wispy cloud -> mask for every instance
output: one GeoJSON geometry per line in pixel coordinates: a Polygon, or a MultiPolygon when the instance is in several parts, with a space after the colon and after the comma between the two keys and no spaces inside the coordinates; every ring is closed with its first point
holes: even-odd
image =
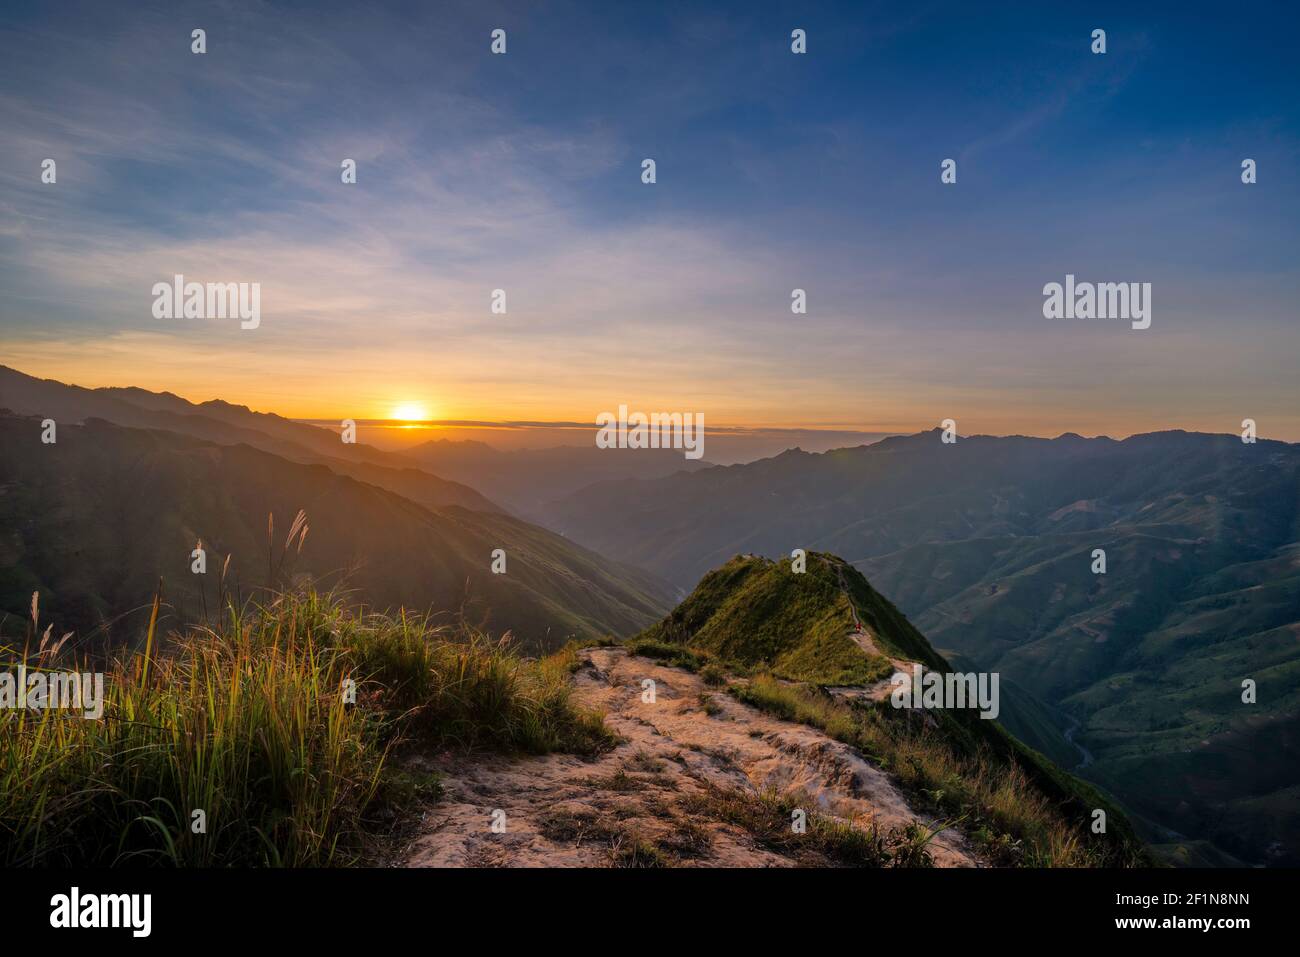
{"type": "Polygon", "coordinates": [[[1252,62],[1254,98],[1198,112],[1163,107],[1161,126],[1116,146],[1167,93],[1157,78],[1193,39],[1114,19],[1108,59],[1079,56],[1078,25],[1045,11],[1014,19],[968,16],[945,4],[864,19],[845,9],[810,13],[811,54],[790,56],[787,19],[761,8],[721,19],[691,12],[507,5],[487,16],[474,4],[296,16],[275,5],[142,7],[118,14],[89,3],[62,17],[1,17],[0,105],[7,162],[0,165],[0,327],[5,356],[45,374],[230,397],[298,414],[348,407],[375,413],[405,393],[426,396],[449,416],[585,418],[619,399],[707,411],[714,422],[922,427],[956,411],[1053,433],[1089,382],[1106,381],[1077,415],[1110,424],[1216,414],[1266,395],[1269,415],[1285,416],[1281,378],[1261,384],[1255,368],[1288,375],[1286,323],[1296,294],[1297,187],[1282,171],[1297,152],[1295,108],[1258,81],[1282,62],[1252,62]],[[1043,323],[1040,286],[1064,271],[1155,280],[1159,313],[1148,340],[1043,323]],[[151,285],[179,273],[198,281],[259,281],[264,292],[261,328],[151,317],[151,285]],[[1249,149],[1265,159],[1268,192],[1234,189],[1235,154],[1249,149]],[[499,20],[511,30],[510,55],[489,56],[486,31],[499,20]],[[1195,395],[1206,367],[1227,373],[1214,405],[1195,395]],[[938,159],[962,158],[959,187],[938,185],[938,159]],[[647,155],[660,161],[658,185],[642,186],[638,166],[647,155]],[[209,54],[189,53],[189,29],[208,28],[209,54]],[[59,160],[58,186],[38,183],[45,155],[59,160]],[[789,312],[792,288],[808,290],[809,315],[789,312]],[[344,157],[358,161],[358,184],[339,182],[344,157]],[[489,294],[505,288],[509,313],[489,313],[489,294]]]}

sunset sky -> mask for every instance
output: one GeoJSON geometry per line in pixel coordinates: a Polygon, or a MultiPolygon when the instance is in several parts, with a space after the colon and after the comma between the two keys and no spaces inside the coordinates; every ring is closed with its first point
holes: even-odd
{"type": "Polygon", "coordinates": [[[0,30],[0,361],[28,373],[89,386],[133,385],[307,418],[383,418],[405,405],[438,419],[591,421],[603,410],[702,411],[710,424],[916,432],[953,417],[962,432],[1111,435],[1178,427],[1232,433],[1250,416],[1265,437],[1300,440],[1300,326],[1297,17],[1287,6],[1253,5],[1210,15],[1187,3],[1149,20],[1121,5],[895,4],[853,18],[831,5],[737,3],[730,15],[692,13],[692,4],[487,4],[397,4],[378,14],[363,4],[5,4],[0,30]],[[1044,320],[1042,287],[1069,274],[1091,281],[1152,283],[1152,328],[1134,332],[1126,321],[1044,320]],[[261,328],[241,331],[237,321],[153,318],[151,287],[179,273],[195,281],[261,283],[261,328]],[[791,315],[790,291],[807,289],[809,314],[791,315]],[[809,53],[790,53],[790,30],[807,29],[809,53]],[[940,161],[957,159],[958,183],[940,184],[940,161]],[[1089,52],[1092,28],[1107,29],[1108,53],[1089,52]],[[508,54],[491,55],[489,33],[507,30],[508,54]],[[489,312],[492,289],[506,289],[508,314],[489,312]],[[1240,162],[1257,160],[1259,183],[1241,184],[1240,162]],[[208,53],[190,53],[190,31],[206,29],[208,53]],[[342,159],[358,161],[358,183],[340,183],[342,159]],[[657,160],[657,184],[639,181],[644,157],[657,160]],[[57,160],[57,184],[40,182],[44,158],[57,160]]]}

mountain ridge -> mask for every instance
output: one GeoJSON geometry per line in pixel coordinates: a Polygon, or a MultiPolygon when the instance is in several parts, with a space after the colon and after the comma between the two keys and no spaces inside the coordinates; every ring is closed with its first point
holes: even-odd
{"type": "Polygon", "coordinates": [[[4,609],[21,621],[33,591],[42,593],[48,618],[82,633],[113,631],[115,616],[148,603],[161,574],[178,616],[195,621],[209,598],[218,605],[215,578],[227,555],[234,555],[230,574],[245,595],[284,584],[267,569],[266,517],[271,513],[281,536],[298,509],[306,510],[311,532],[300,554],[289,558],[295,574],[307,574],[323,586],[356,589],[371,607],[479,611],[486,604],[494,631],[508,629],[532,648],[555,647],[571,635],[590,638],[629,633],[650,622],[670,600],[667,587],[648,574],[609,560],[513,516],[452,506],[432,510],[389,490],[338,473],[321,463],[297,463],[248,445],[221,445],[166,430],[132,429],[98,419],[59,427],[56,444],[41,445],[39,419],[0,415],[0,504],[6,536],[0,544],[0,593],[4,609]],[[191,552],[200,539],[209,551],[209,577],[190,573],[191,552]],[[505,550],[506,574],[492,574],[493,549],[505,550]]]}
{"type": "Polygon", "coordinates": [[[1300,445],[1270,440],[1246,444],[1237,435],[1171,430],[1115,439],[965,437],[945,446],[935,431],[832,452],[776,458],[639,483],[600,483],[555,504],[544,520],[575,540],[688,585],[691,576],[740,552],[782,557],[799,547],[845,555],[942,650],[1005,674],[1019,706],[1006,716],[1012,729],[1061,759],[1079,744],[1096,758],[1082,773],[1120,796],[1155,836],[1169,831],[1213,842],[1218,851],[1256,864],[1300,861],[1300,774],[1284,770],[1300,768],[1300,657],[1294,645],[1300,622],[1300,445]],[[1280,756],[1276,768],[1249,767],[1231,755],[1244,746],[1266,748],[1280,756]],[[1240,681],[1252,677],[1269,690],[1248,710],[1240,701],[1240,681]],[[1093,573],[1097,548],[1105,552],[1105,573],[1093,573]],[[1072,741],[1064,740],[1072,719],[1082,722],[1072,741]]]}
{"type": "MultiPolygon", "coordinates": [[[[1079,841],[1083,853],[1110,861],[1143,859],[1145,854],[1121,807],[1090,784],[1080,780],[1013,735],[974,703],[917,708],[894,701],[894,674],[911,675],[913,666],[948,676],[956,671],[916,628],[852,566],[833,554],[808,552],[804,571],[796,571],[794,561],[742,554],[704,576],[698,586],[659,623],[624,644],[629,652],[699,672],[707,683],[724,684],[740,702],[818,727],[892,771],[916,798],[931,802],[930,812],[979,823],[965,827],[974,844],[998,857],[1004,839],[1025,842],[1029,854],[1045,853],[1044,829],[1061,828],[1054,841],[1079,841]],[[996,797],[984,782],[991,779],[1017,780],[1016,805],[1032,810],[1024,820],[996,811],[1008,797],[996,797]],[[1105,812],[1107,830],[1100,836],[1089,827],[1099,809],[1105,812]]],[[[1005,690],[993,693],[995,707],[1006,701],[1005,690]]]]}
{"type": "Polygon", "coordinates": [[[419,467],[417,462],[358,443],[343,443],[337,433],[285,419],[272,413],[258,413],[218,399],[196,405],[169,393],[154,393],[133,387],[89,389],[49,379],[39,379],[0,365],[0,409],[71,423],[94,417],[129,427],[167,430],[225,444],[246,444],[294,461],[321,464],[396,491],[429,506],[459,505],[485,511],[503,511],[502,507],[465,484],[448,480],[419,467]],[[196,410],[228,412],[224,418],[215,418],[196,410]],[[262,431],[268,423],[277,435],[262,431]]]}

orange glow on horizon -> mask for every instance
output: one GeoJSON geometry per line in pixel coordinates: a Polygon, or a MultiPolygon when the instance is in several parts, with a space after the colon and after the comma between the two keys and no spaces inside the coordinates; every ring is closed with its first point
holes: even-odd
{"type": "MultiPolygon", "coordinates": [[[[1241,417],[1225,416],[1223,396],[1171,384],[1158,403],[1149,402],[1149,385],[1136,381],[1087,405],[1045,395],[1028,404],[1022,393],[964,389],[923,378],[918,383],[879,387],[861,381],[828,397],[816,391],[805,395],[765,387],[761,379],[748,389],[738,382],[707,396],[693,395],[689,383],[612,382],[603,373],[590,381],[570,371],[556,378],[486,383],[449,365],[440,369],[435,396],[426,370],[406,368],[394,357],[361,365],[349,354],[348,364],[332,364],[326,356],[307,367],[281,363],[276,355],[217,353],[183,350],[153,337],[128,337],[126,343],[7,343],[0,363],[24,374],[88,388],[136,387],[156,392],[169,392],[194,403],[218,399],[292,419],[336,423],[345,419],[387,421],[394,430],[436,430],[452,437],[473,432],[525,435],[533,430],[524,422],[549,423],[555,437],[595,429],[595,415],[630,397],[642,411],[693,410],[706,413],[706,429],[712,436],[726,429],[818,430],[910,434],[934,428],[955,409],[961,435],[1031,435],[1050,438],[1068,432],[1121,439],[1135,433],[1177,429],[1234,435],[1241,417]]],[[[1263,438],[1300,442],[1300,417],[1284,384],[1254,398],[1263,438]]],[[[1263,336],[1261,350],[1272,355],[1283,354],[1278,342],[1263,336]]]]}
{"type": "Polygon", "coordinates": [[[427,407],[419,402],[408,401],[400,403],[393,408],[390,418],[396,420],[410,422],[420,422],[427,421],[430,417],[427,407]]]}

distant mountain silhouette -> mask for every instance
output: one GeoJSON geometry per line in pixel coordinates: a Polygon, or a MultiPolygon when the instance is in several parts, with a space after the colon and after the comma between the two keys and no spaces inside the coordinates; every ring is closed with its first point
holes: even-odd
{"type": "Polygon", "coordinates": [[[502,451],[480,442],[462,442],[439,439],[413,446],[405,454],[440,475],[468,484],[521,515],[536,521],[546,514],[548,503],[596,482],[606,480],[656,478],[680,472],[692,472],[710,466],[706,461],[686,459],[679,449],[601,449],[593,445],[502,451]]]}
{"type": "Polygon", "coordinates": [[[557,646],[570,636],[589,637],[634,633],[658,617],[671,600],[668,586],[650,575],[606,559],[541,528],[497,511],[473,511],[457,505],[431,508],[323,465],[294,462],[244,444],[222,445],[167,431],[126,428],[97,419],[59,424],[56,444],[42,445],[40,418],[0,414],[0,609],[11,615],[4,632],[20,634],[33,590],[41,593],[42,621],[84,637],[95,631],[98,645],[132,640],[142,628],[139,616],[117,619],[148,602],[160,577],[174,611],[190,621],[217,610],[217,582],[228,555],[230,588],[245,597],[304,573],[325,587],[334,583],[351,590],[351,600],[372,607],[464,612],[497,633],[509,629],[533,648],[557,646]],[[302,549],[279,559],[288,529],[299,508],[305,510],[311,528],[302,549]],[[208,553],[207,575],[192,574],[190,553],[200,539],[208,553]],[[506,554],[506,575],[491,573],[492,552],[500,547],[506,554]],[[268,547],[267,514],[275,515],[268,547]]]}
{"type": "Polygon", "coordinates": [[[467,485],[446,480],[420,468],[413,460],[359,443],[344,443],[336,432],[219,401],[194,404],[169,393],[154,393],[135,388],[90,389],[37,378],[0,365],[0,408],[19,414],[53,418],[63,424],[97,417],[124,426],[168,430],[224,444],[243,443],[297,462],[326,464],[334,470],[402,494],[427,507],[458,505],[477,510],[501,512],[501,508],[467,485]]]}

